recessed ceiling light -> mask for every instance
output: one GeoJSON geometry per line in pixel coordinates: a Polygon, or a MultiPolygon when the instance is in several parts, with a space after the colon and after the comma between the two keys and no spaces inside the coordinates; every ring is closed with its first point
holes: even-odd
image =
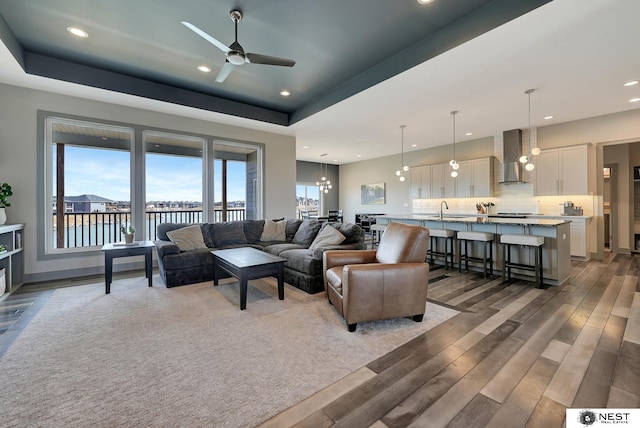
{"type": "Polygon", "coordinates": [[[428,4],[434,1],[432,0],[418,0],[416,1],[420,4],[428,4]]]}
{"type": "Polygon", "coordinates": [[[285,97],[290,96],[290,92],[286,90],[282,90],[280,93],[280,95],[285,97]]]}
{"type": "Polygon", "coordinates": [[[554,118],[554,116],[552,115],[547,115],[549,116],[545,116],[544,119],[545,120],[549,120],[554,118]]]}
{"type": "Polygon", "coordinates": [[[199,65],[197,68],[198,70],[202,72],[207,73],[211,72],[211,70],[208,66],[204,65],[199,65]]]}
{"type": "Polygon", "coordinates": [[[412,144],[411,147],[417,147],[417,144],[412,144]]]}
{"type": "Polygon", "coordinates": [[[87,32],[83,30],[76,27],[67,27],[67,31],[73,35],[82,38],[86,38],[89,36],[87,32]]]}
{"type": "Polygon", "coordinates": [[[304,149],[308,149],[310,147],[306,146],[301,147],[304,149]]]}
{"type": "Polygon", "coordinates": [[[362,157],[362,155],[358,154],[357,153],[356,157],[362,157]]]}
{"type": "Polygon", "coordinates": [[[337,159],[333,159],[333,162],[338,162],[338,160],[337,159]]]}
{"type": "Polygon", "coordinates": [[[638,84],[639,82],[638,80],[635,80],[627,82],[623,85],[626,86],[633,86],[638,84]]]}
{"type": "Polygon", "coordinates": [[[464,135],[469,136],[473,135],[473,133],[472,132],[468,132],[464,135]]]}
{"type": "Polygon", "coordinates": [[[630,102],[639,102],[640,100],[640,98],[633,98],[628,101],[630,102]]]}

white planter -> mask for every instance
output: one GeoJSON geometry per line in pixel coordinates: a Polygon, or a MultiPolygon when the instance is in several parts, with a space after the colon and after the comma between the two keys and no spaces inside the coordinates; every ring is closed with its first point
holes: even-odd
{"type": "Polygon", "coordinates": [[[0,225],[1,225],[5,224],[7,219],[6,216],[5,208],[3,207],[1,208],[0,209],[0,225]]]}

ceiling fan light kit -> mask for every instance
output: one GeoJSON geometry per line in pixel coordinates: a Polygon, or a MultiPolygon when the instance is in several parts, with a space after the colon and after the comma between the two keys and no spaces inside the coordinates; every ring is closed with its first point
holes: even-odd
{"type": "Polygon", "coordinates": [[[235,40],[229,47],[190,22],[182,21],[183,25],[222,51],[226,56],[225,62],[214,81],[221,83],[226,79],[233,69],[246,63],[253,64],[259,64],[277,66],[292,67],[295,65],[295,61],[289,59],[259,54],[253,53],[245,53],[244,48],[238,43],[238,24],[242,19],[242,13],[238,10],[232,10],[229,15],[235,26],[235,40]]]}

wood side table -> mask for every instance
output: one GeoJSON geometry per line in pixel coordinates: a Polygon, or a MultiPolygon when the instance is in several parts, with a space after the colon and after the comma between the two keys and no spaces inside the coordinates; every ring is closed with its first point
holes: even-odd
{"type": "Polygon", "coordinates": [[[152,241],[138,241],[131,244],[126,244],[112,243],[104,245],[102,248],[105,258],[105,294],[109,294],[112,280],[113,259],[119,257],[139,256],[144,255],[145,257],[145,275],[148,280],[148,286],[152,288],[152,251],[155,245],[152,241]]]}

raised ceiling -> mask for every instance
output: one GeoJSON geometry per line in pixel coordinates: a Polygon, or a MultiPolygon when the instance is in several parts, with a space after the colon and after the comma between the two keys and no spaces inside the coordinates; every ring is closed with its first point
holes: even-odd
{"type": "Polygon", "coordinates": [[[8,26],[2,34],[8,46],[16,46],[14,54],[27,73],[69,81],[283,125],[289,125],[364,89],[523,14],[550,0],[481,0],[437,1],[424,6],[413,0],[351,0],[342,2],[309,0],[190,1],[186,2],[147,0],[58,0],[0,1],[0,13],[8,26]],[[180,21],[188,21],[229,46],[234,40],[234,26],[228,12],[237,9],[244,14],[238,28],[238,40],[247,51],[294,59],[296,63],[293,68],[248,64],[237,67],[223,83],[213,81],[226,59],[220,50],[182,25],[180,21]],[[89,33],[86,39],[72,37],[66,30],[71,25],[89,33]],[[213,71],[207,74],[197,70],[200,65],[207,65],[213,71]],[[280,90],[287,90],[292,94],[287,97],[280,96],[280,90]]]}
{"type": "Polygon", "coordinates": [[[621,87],[623,82],[640,76],[640,56],[635,54],[640,33],[634,17],[640,16],[640,2],[633,0],[581,0],[525,1],[435,0],[429,5],[419,5],[416,0],[351,0],[343,2],[308,0],[158,2],[153,0],[88,0],[28,1],[0,0],[0,81],[9,83],[296,136],[297,159],[319,161],[321,153],[329,153],[329,162],[341,164],[400,152],[400,125],[405,124],[405,151],[445,144],[451,141],[450,110],[458,110],[458,141],[495,135],[503,130],[527,126],[525,89],[536,88],[532,97],[533,127],[637,108],[627,100],[640,90],[621,87]],[[233,24],[228,14],[231,9],[241,9],[245,17],[239,25],[239,41],[247,51],[295,59],[297,64],[292,68],[245,64],[235,70],[222,85],[214,81],[225,55],[179,22],[190,21],[225,43],[234,41],[233,24]],[[90,33],[87,39],[72,38],[65,29],[74,24],[90,33]],[[207,75],[195,67],[205,64],[213,70],[207,75]],[[548,113],[556,116],[549,123],[541,118],[548,113]],[[283,88],[292,92],[288,98],[278,94],[283,88]]]}

